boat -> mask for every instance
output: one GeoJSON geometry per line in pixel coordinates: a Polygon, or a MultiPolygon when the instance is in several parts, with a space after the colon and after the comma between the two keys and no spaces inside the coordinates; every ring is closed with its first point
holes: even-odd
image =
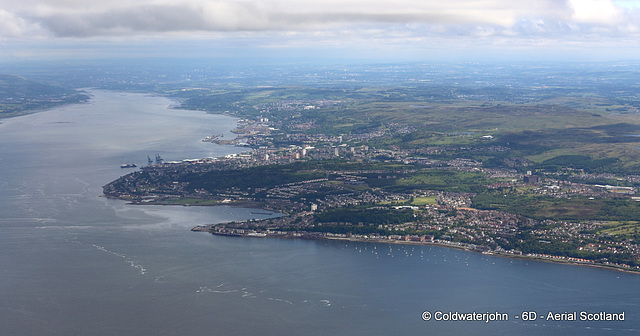
{"type": "Polygon", "coordinates": [[[137,165],[133,163],[128,163],[126,164],[121,164],[120,168],[132,168],[137,167],[137,165]]]}
{"type": "Polygon", "coordinates": [[[250,232],[252,233],[247,233],[246,236],[249,237],[254,237],[263,238],[268,236],[264,233],[250,232]]]}
{"type": "Polygon", "coordinates": [[[223,134],[219,135],[214,135],[208,136],[202,139],[202,142],[212,142],[216,141],[219,137],[223,137],[223,134]]]}

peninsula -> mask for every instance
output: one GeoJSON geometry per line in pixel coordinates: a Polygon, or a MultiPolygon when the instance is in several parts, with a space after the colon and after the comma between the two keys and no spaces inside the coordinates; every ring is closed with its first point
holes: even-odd
{"type": "Polygon", "coordinates": [[[435,244],[506,256],[525,257],[634,271],[640,270],[640,208],[636,194],[640,185],[640,141],[640,117],[635,116],[635,101],[614,100],[611,96],[566,84],[564,90],[547,90],[544,94],[533,88],[491,90],[471,86],[465,89],[475,95],[443,93],[443,86],[406,87],[279,87],[218,90],[186,89],[164,93],[182,99],[182,107],[233,115],[240,118],[233,138],[208,137],[206,141],[248,148],[244,153],[223,157],[151,164],[103,186],[105,195],[139,204],[197,205],[244,204],[280,212],[283,216],[260,220],[199,226],[193,229],[223,235],[255,237],[296,237],[318,239],[341,239],[414,244],[435,244]]]}

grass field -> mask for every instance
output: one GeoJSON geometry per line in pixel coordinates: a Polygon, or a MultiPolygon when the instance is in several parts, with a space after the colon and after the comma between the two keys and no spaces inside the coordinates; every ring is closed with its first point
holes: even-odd
{"type": "Polygon", "coordinates": [[[624,221],[620,222],[610,222],[609,225],[599,231],[599,233],[604,234],[627,237],[632,236],[636,234],[640,231],[640,222],[636,221],[624,221]]]}
{"type": "Polygon", "coordinates": [[[437,197],[435,196],[431,196],[427,197],[418,197],[413,199],[413,201],[410,199],[406,199],[390,202],[382,202],[379,204],[384,205],[409,205],[416,206],[433,205],[437,204],[437,197]]]}
{"type": "Polygon", "coordinates": [[[414,198],[413,202],[409,203],[412,205],[418,206],[429,205],[433,205],[437,204],[437,198],[436,196],[433,196],[429,197],[420,197],[414,198]]]}

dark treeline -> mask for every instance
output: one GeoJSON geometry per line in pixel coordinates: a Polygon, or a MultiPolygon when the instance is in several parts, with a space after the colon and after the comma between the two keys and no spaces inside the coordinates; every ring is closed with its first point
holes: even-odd
{"type": "Polygon", "coordinates": [[[391,224],[399,224],[415,220],[413,211],[409,210],[377,209],[360,209],[341,208],[328,210],[316,215],[316,219],[318,223],[344,222],[354,224],[378,225],[391,224]]]}

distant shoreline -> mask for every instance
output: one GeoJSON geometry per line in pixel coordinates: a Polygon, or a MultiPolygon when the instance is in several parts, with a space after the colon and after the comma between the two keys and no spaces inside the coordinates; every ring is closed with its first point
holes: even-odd
{"type": "MultiPolygon", "coordinates": [[[[0,111],[0,124],[4,120],[9,119],[26,116],[49,111],[58,108],[70,105],[86,104],[90,101],[92,97],[87,95],[86,99],[76,101],[60,102],[51,103],[36,107],[27,109],[10,112],[0,111]]],[[[84,92],[79,94],[85,94],[84,92]]]]}

